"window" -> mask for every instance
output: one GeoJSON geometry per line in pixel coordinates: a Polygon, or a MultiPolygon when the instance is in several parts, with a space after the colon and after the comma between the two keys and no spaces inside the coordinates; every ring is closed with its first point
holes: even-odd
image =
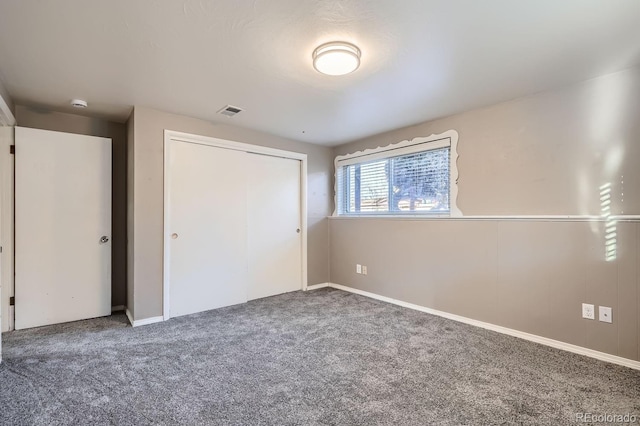
{"type": "Polygon", "coordinates": [[[432,215],[461,216],[456,206],[457,186],[456,152],[457,132],[449,131],[440,135],[406,141],[380,148],[372,149],[337,157],[336,162],[336,211],[338,215],[432,215]]]}

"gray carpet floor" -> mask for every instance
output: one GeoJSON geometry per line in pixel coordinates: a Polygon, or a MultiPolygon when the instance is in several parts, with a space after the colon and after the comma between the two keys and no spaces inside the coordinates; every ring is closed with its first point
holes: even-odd
{"type": "Polygon", "coordinates": [[[577,413],[608,414],[633,414],[640,418],[640,372],[336,290],[324,289],[304,293],[296,292],[132,329],[123,314],[109,317],[3,334],[3,362],[0,366],[0,425],[108,424],[123,425],[172,424],[201,425],[406,425],[573,424],[577,413]]]}

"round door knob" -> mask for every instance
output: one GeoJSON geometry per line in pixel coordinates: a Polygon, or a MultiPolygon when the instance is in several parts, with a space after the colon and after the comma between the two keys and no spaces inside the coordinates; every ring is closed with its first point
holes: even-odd
{"type": "Polygon", "coordinates": [[[177,233],[173,233],[171,236],[172,239],[176,239],[178,238],[178,234],[177,233]]]}
{"type": "Polygon", "coordinates": [[[110,239],[106,236],[102,236],[100,239],[100,243],[102,243],[103,244],[108,242],[109,240],[110,239]]]}
{"type": "Polygon", "coordinates": [[[299,227],[296,231],[298,233],[302,232],[301,231],[299,227]]]}

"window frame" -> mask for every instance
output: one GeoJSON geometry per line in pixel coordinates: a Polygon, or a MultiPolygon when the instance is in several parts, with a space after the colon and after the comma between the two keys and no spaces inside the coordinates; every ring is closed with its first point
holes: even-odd
{"type": "Polygon", "coordinates": [[[425,137],[417,137],[413,139],[389,144],[383,147],[373,148],[337,156],[334,161],[334,217],[375,217],[379,218],[388,217],[431,217],[435,218],[450,217],[463,217],[462,213],[457,206],[458,184],[458,171],[457,166],[458,154],[457,150],[458,134],[456,130],[449,130],[440,134],[435,134],[425,137]],[[344,211],[345,203],[344,188],[339,188],[339,181],[338,174],[341,167],[406,155],[429,151],[449,147],[449,210],[448,214],[424,212],[410,212],[406,213],[390,212],[368,212],[348,213],[344,211]]]}

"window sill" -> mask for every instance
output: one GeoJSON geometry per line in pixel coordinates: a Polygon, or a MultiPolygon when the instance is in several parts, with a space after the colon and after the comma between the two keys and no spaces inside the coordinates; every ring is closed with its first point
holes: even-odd
{"type": "Polygon", "coordinates": [[[640,221],[640,215],[612,215],[606,218],[601,216],[577,215],[510,215],[488,215],[466,216],[432,215],[340,215],[338,216],[334,215],[327,217],[332,220],[376,219],[381,220],[399,220],[422,221],[444,220],[463,221],[536,221],[543,222],[547,221],[552,222],[604,222],[608,220],[625,221],[640,221]]]}

